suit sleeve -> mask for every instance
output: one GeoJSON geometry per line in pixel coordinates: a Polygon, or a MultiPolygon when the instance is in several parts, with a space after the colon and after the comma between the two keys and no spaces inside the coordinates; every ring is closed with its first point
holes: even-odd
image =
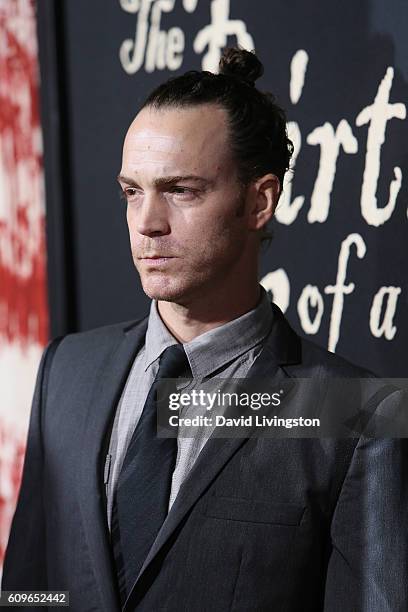
{"type": "MultiPolygon", "coordinates": [[[[363,612],[402,612],[408,609],[408,439],[370,438],[362,436],[357,445],[339,496],[332,522],[331,530],[332,550],[328,567],[324,612],[356,611],[363,612]]],[[[387,399],[380,408],[385,415],[387,399]]],[[[395,393],[390,402],[395,404],[395,393]]]]}
{"type": "Polygon", "coordinates": [[[47,590],[46,553],[44,501],[43,490],[43,453],[41,424],[42,414],[42,404],[46,391],[48,375],[52,359],[60,339],[56,339],[49,344],[43,354],[38,371],[32,405],[22,479],[16,510],[13,519],[5,557],[2,584],[2,590],[47,590]]]}

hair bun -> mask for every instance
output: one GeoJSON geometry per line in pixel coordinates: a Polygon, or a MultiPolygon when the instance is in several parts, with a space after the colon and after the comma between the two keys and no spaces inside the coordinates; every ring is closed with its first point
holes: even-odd
{"type": "Polygon", "coordinates": [[[219,64],[219,72],[225,75],[232,76],[254,86],[256,80],[263,74],[264,69],[262,64],[254,53],[243,49],[235,48],[226,48],[223,52],[219,64]]]}

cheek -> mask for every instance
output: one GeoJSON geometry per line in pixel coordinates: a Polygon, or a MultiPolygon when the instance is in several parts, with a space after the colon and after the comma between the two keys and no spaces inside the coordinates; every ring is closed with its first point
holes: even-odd
{"type": "Polygon", "coordinates": [[[137,219],[136,214],[132,207],[128,205],[126,215],[126,219],[127,223],[130,242],[132,248],[136,247],[140,242],[142,237],[137,230],[137,219]]]}
{"type": "Polygon", "coordinates": [[[232,214],[227,217],[217,217],[210,220],[202,218],[194,227],[186,228],[184,234],[184,239],[182,243],[185,249],[189,251],[194,259],[199,260],[203,263],[208,262],[235,259],[243,252],[247,237],[247,230],[243,221],[241,218],[237,218],[235,214],[232,214]]]}
{"type": "Polygon", "coordinates": [[[128,206],[127,205],[126,214],[126,218],[128,229],[130,236],[133,232],[132,230],[133,222],[132,215],[130,211],[130,207],[128,206]]]}

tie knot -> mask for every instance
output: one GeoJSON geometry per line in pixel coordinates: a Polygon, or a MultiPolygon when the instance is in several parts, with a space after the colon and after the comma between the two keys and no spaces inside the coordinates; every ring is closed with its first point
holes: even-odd
{"type": "Polygon", "coordinates": [[[156,379],[184,377],[187,377],[191,375],[191,371],[186,353],[182,344],[178,344],[169,347],[164,351],[160,359],[160,364],[156,379]]]}

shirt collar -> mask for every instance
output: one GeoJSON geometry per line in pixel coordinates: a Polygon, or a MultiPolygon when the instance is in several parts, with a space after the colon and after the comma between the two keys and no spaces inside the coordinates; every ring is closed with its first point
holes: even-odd
{"type": "MultiPolygon", "coordinates": [[[[231,321],[202,334],[191,341],[183,345],[189,361],[193,377],[201,379],[243,354],[261,342],[267,335],[271,329],[273,314],[270,301],[265,290],[261,286],[261,297],[256,307],[243,315],[231,321]]],[[[145,370],[162,354],[166,348],[178,343],[163,322],[159,314],[156,301],[152,301],[147,329],[145,347],[145,370]]]]}
{"type": "Polygon", "coordinates": [[[158,359],[165,349],[178,343],[177,339],[172,335],[163,322],[159,314],[156,301],[152,301],[151,304],[145,343],[145,372],[149,366],[158,359]]]}

